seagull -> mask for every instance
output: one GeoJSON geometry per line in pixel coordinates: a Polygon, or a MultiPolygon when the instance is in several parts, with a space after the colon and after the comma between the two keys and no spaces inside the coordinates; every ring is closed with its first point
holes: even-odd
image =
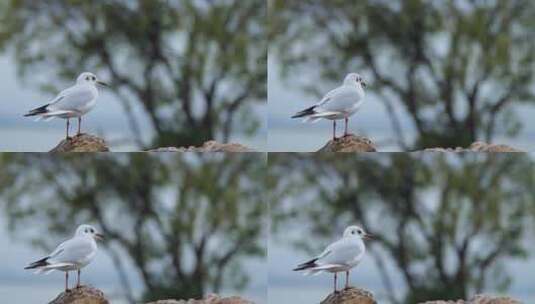
{"type": "Polygon", "coordinates": [[[349,273],[352,268],[358,265],[365,255],[366,248],[363,240],[372,238],[371,234],[368,234],[361,228],[357,226],[348,226],[345,230],[341,239],[331,244],[318,256],[308,261],[297,266],[293,271],[301,271],[306,270],[305,275],[318,274],[326,271],[327,272],[334,273],[334,292],[337,292],[337,272],[346,272],[346,281],[345,288],[349,288],[349,273]]]}
{"type": "Polygon", "coordinates": [[[356,113],[363,103],[365,95],[364,89],[367,85],[366,83],[360,75],[356,73],[350,73],[345,77],[343,85],[329,92],[316,104],[295,114],[290,118],[298,118],[305,117],[304,122],[315,122],[323,118],[333,121],[333,140],[336,140],[336,121],[343,119],[345,120],[345,129],[344,136],[348,136],[348,123],[349,117],[356,113]]]}
{"type": "Polygon", "coordinates": [[[93,259],[97,252],[97,245],[96,240],[103,240],[103,235],[97,232],[95,228],[89,225],[80,225],[72,238],[62,243],[50,254],[28,265],[23,269],[36,269],[35,274],[43,273],[47,274],[55,270],[61,271],[65,271],[65,291],[69,291],[68,284],[69,271],[77,271],[78,275],[76,288],[80,288],[80,275],[81,269],[89,264],[93,259]]]}
{"type": "Polygon", "coordinates": [[[99,95],[97,85],[109,86],[107,84],[101,81],[93,74],[88,72],[84,72],[78,76],[75,85],[62,91],[49,103],[38,108],[33,109],[23,116],[25,117],[34,116],[38,116],[37,120],[45,119],[47,121],[57,117],[62,118],[67,120],[66,133],[66,139],[69,140],[69,132],[70,118],[78,117],[78,131],[77,135],[81,135],[81,124],[82,116],[92,110],[96,104],[97,99],[99,95]]]}

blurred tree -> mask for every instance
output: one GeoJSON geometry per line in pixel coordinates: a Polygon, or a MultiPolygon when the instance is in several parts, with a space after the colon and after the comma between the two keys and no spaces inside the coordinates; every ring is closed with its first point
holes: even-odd
{"type": "MultiPolygon", "coordinates": [[[[282,62],[284,74],[308,72],[326,80],[339,82],[347,71],[358,71],[368,76],[372,87],[367,91],[379,97],[390,117],[398,145],[405,150],[439,146],[467,146],[476,140],[492,141],[497,134],[514,136],[522,126],[512,111],[513,104],[533,103],[535,99],[533,84],[535,61],[535,2],[528,0],[494,1],[477,1],[459,0],[435,1],[415,0],[321,1],[317,0],[301,1],[271,0],[270,5],[270,40],[277,58],[282,62]],[[401,127],[401,116],[410,118],[417,137],[409,143],[401,127]]],[[[317,94],[327,88],[318,86],[319,81],[312,81],[308,88],[317,94]]]]}
{"type": "Polygon", "coordinates": [[[145,288],[143,295],[144,301],[166,298],[181,298],[200,297],[208,291],[219,292],[223,287],[242,289],[249,279],[242,268],[243,259],[265,255],[265,208],[263,193],[265,163],[260,155],[223,156],[185,155],[115,155],[55,156],[11,154],[2,156],[1,195],[9,221],[10,229],[34,241],[36,245],[49,250],[57,245],[58,237],[65,238],[79,223],[97,223],[108,238],[104,246],[114,260],[125,290],[131,303],[139,303],[132,294],[125,270],[124,256],[128,256],[138,272],[145,288]],[[50,231],[53,237],[42,239],[42,230],[50,231]],[[38,231],[27,228],[35,225],[29,223],[40,223],[38,231]]]}
{"type": "Polygon", "coordinates": [[[146,146],[133,108],[136,103],[141,105],[154,131],[154,137],[149,146],[177,146],[196,145],[210,139],[227,141],[234,131],[238,119],[240,132],[251,135],[258,131],[259,121],[254,113],[256,104],[265,102],[267,43],[264,25],[266,8],[265,1],[257,0],[244,1],[234,0],[114,0],[95,3],[86,1],[64,0],[41,1],[25,0],[9,0],[0,14],[0,48],[13,49],[22,75],[58,76],[70,83],[83,69],[94,71],[103,78],[110,77],[113,91],[121,102],[136,141],[141,147],[146,146]]]}
{"type": "Polygon", "coordinates": [[[289,232],[288,225],[297,225],[296,229],[324,237],[325,242],[297,242],[297,246],[317,252],[326,242],[331,241],[336,231],[341,231],[349,224],[358,223],[378,238],[370,243],[373,257],[380,272],[389,300],[393,303],[417,303],[439,299],[452,300],[465,299],[477,293],[494,288],[501,291],[507,289],[510,279],[503,266],[505,261],[512,258],[524,258],[527,254],[523,237],[531,232],[524,230],[533,219],[529,212],[534,207],[535,193],[532,186],[535,181],[533,161],[526,156],[444,155],[419,155],[396,154],[371,157],[363,156],[275,156],[270,159],[271,183],[282,195],[270,200],[274,223],[274,235],[282,227],[289,232]],[[399,278],[400,273],[407,293],[400,295],[400,286],[394,286],[393,278],[399,278]]]}

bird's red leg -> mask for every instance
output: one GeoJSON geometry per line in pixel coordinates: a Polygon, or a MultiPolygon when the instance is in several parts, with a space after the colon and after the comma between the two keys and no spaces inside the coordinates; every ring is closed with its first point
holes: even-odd
{"type": "Polygon", "coordinates": [[[345,121],[345,127],[344,136],[348,136],[349,135],[348,132],[348,119],[346,116],[345,121]]]}
{"type": "Polygon", "coordinates": [[[336,140],[336,120],[333,120],[333,140],[336,140]]]}
{"type": "Polygon", "coordinates": [[[81,133],[81,124],[82,118],[80,117],[78,117],[78,131],[77,135],[80,135],[81,133]]]}
{"type": "Polygon", "coordinates": [[[66,274],[65,281],[65,291],[67,292],[69,291],[68,286],[68,271],[64,274],[66,274]]]}
{"type": "Polygon", "coordinates": [[[80,286],[80,278],[81,272],[79,268],[78,271],[77,286],[75,287],[79,288],[80,286]]]}
{"type": "Polygon", "coordinates": [[[336,294],[337,290],[337,274],[335,271],[334,276],[334,291],[336,294]]]}
{"type": "Polygon", "coordinates": [[[349,271],[346,271],[346,285],[345,287],[346,289],[349,288],[349,271]]]}
{"type": "Polygon", "coordinates": [[[70,120],[71,119],[67,118],[66,127],[66,138],[68,141],[69,137],[69,130],[70,120]]]}

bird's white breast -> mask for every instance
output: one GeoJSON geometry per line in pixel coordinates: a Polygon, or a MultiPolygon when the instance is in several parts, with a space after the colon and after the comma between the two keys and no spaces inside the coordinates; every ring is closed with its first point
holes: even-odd
{"type": "Polygon", "coordinates": [[[96,87],[92,86],[91,89],[93,98],[83,106],[82,105],[81,110],[82,114],[85,114],[92,110],[96,105],[97,101],[99,95],[98,90],[96,87]]]}
{"type": "Polygon", "coordinates": [[[363,102],[365,94],[361,87],[354,85],[346,85],[329,92],[324,98],[325,102],[316,110],[319,112],[330,112],[334,115],[323,117],[329,119],[341,119],[349,117],[358,111],[363,102]]]}
{"type": "Polygon", "coordinates": [[[50,111],[67,112],[59,116],[65,118],[82,116],[94,108],[99,94],[97,88],[93,85],[84,84],[75,86],[63,91],[59,96],[57,101],[49,106],[50,111]]]}

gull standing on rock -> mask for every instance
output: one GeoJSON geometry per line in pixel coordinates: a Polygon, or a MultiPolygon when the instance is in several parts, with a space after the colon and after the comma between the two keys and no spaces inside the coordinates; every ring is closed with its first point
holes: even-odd
{"type": "Polygon", "coordinates": [[[346,272],[346,281],[345,288],[349,288],[349,273],[351,269],[358,265],[365,255],[366,248],[363,240],[372,238],[371,235],[367,234],[363,229],[357,226],[348,226],[345,230],[341,239],[331,244],[318,256],[308,261],[297,266],[293,271],[306,271],[304,275],[317,274],[327,272],[334,273],[334,292],[337,292],[337,272],[346,272]]]}
{"type": "Polygon", "coordinates": [[[77,135],[81,135],[81,124],[82,116],[92,110],[96,104],[99,95],[97,85],[109,86],[107,84],[101,81],[93,74],[88,72],[83,72],[77,79],[75,85],[60,92],[50,103],[30,111],[24,115],[25,117],[32,116],[38,116],[37,120],[44,119],[48,121],[56,117],[62,118],[67,120],[66,131],[66,139],[69,139],[69,132],[70,118],[78,118],[78,131],[77,135]]]}
{"type": "Polygon", "coordinates": [[[60,244],[52,253],[45,257],[28,265],[25,269],[36,269],[35,274],[43,273],[47,274],[55,270],[61,271],[65,271],[65,291],[68,291],[68,283],[69,271],[77,271],[77,283],[76,288],[80,287],[80,277],[81,269],[89,264],[94,258],[97,252],[97,245],[96,240],[103,240],[103,235],[97,232],[95,228],[89,225],[80,225],[76,230],[75,235],[70,239],[60,244]]]}
{"type": "Polygon", "coordinates": [[[304,122],[315,122],[323,118],[324,119],[333,120],[333,140],[336,140],[336,121],[343,119],[345,120],[345,127],[344,136],[348,136],[348,123],[349,117],[356,113],[363,103],[365,95],[364,88],[366,87],[366,83],[359,74],[351,73],[345,77],[343,85],[329,92],[322,98],[320,102],[313,106],[296,113],[296,114],[290,118],[298,118],[305,117],[304,122]]]}

